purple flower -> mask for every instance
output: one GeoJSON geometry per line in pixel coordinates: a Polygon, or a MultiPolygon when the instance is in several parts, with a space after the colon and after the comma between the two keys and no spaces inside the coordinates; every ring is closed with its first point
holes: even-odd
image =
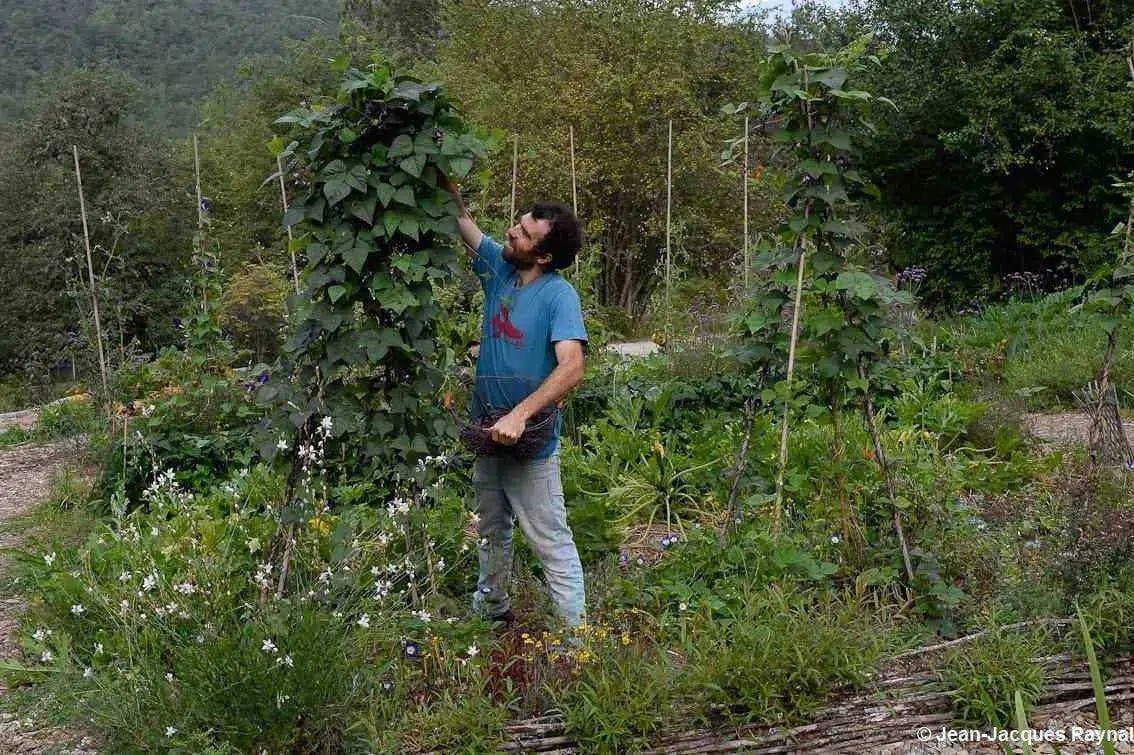
{"type": "Polygon", "coordinates": [[[404,645],[404,653],[407,659],[417,659],[420,655],[420,647],[417,642],[410,641],[406,641],[404,645]]]}
{"type": "Polygon", "coordinates": [[[266,384],[269,380],[269,373],[266,371],[260,374],[256,379],[256,382],[261,385],[266,384]]]}
{"type": "Polygon", "coordinates": [[[629,562],[629,555],[627,551],[620,551],[619,558],[619,563],[620,567],[626,567],[629,562]]]}

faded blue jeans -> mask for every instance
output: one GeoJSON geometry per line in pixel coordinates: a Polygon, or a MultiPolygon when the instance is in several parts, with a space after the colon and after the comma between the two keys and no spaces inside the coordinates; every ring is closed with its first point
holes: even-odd
{"type": "Polygon", "coordinates": [[[476,459],[473,476],[478,522],[479,577],[477,590],[473,597],[473,610],[488,617],[498,616],[510,608],[508,592],[512,560],[513,519],[517,520],[529,545],[540,561],[559,616],[568,627],[579,626],[585,619],[585,600],[583,570],[567,519],[560,472],[559,454],[544,459],[520,460],[504,457],[481,456],[476,459]]]}

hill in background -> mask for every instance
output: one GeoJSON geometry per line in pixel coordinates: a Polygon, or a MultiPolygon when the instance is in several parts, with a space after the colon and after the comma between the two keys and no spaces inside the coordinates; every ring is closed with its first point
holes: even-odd
{"type": "Polygon", "coordinates": [[[199,119],[198,102],[218,83],[231,76],[240,62],[255,55],[280,52],[283,39],[302,39],[316,33],[334,37],[338,27],[338,3],[334,0],[241,0],[235,3],[224,0],[5,0],[0,22],[0,82],[0,121],[18,118],[37,87],[50,91],[52,75],[70,68],[102,64],[121,70],[140,82],[143,117],[152,128],[173,133],[188,131],[199,119]]]}

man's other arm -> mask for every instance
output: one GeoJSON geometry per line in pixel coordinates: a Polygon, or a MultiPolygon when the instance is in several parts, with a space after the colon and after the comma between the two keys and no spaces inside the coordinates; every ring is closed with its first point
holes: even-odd
{"type": "Polygon", "coordinates": [[[536,391],[531,394],[490,428],[490,436],[494,441],[508,445],[515,444],[524,431],[528,419],[543,408],[562,399],[583,380],[584,372],[584,353],[582,341],[570,339],[556,342],[554,348],[558,364],[536,391]]]}

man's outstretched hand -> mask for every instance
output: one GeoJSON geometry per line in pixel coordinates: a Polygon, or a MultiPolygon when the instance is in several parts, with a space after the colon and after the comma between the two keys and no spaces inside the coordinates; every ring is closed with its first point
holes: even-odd
{"type": "Polygon", "coordinates": [[[500,419],[488,430],[492,440],[503,445],[515,445],[526,428],[526,421],[513,410],[500,419]]]}

